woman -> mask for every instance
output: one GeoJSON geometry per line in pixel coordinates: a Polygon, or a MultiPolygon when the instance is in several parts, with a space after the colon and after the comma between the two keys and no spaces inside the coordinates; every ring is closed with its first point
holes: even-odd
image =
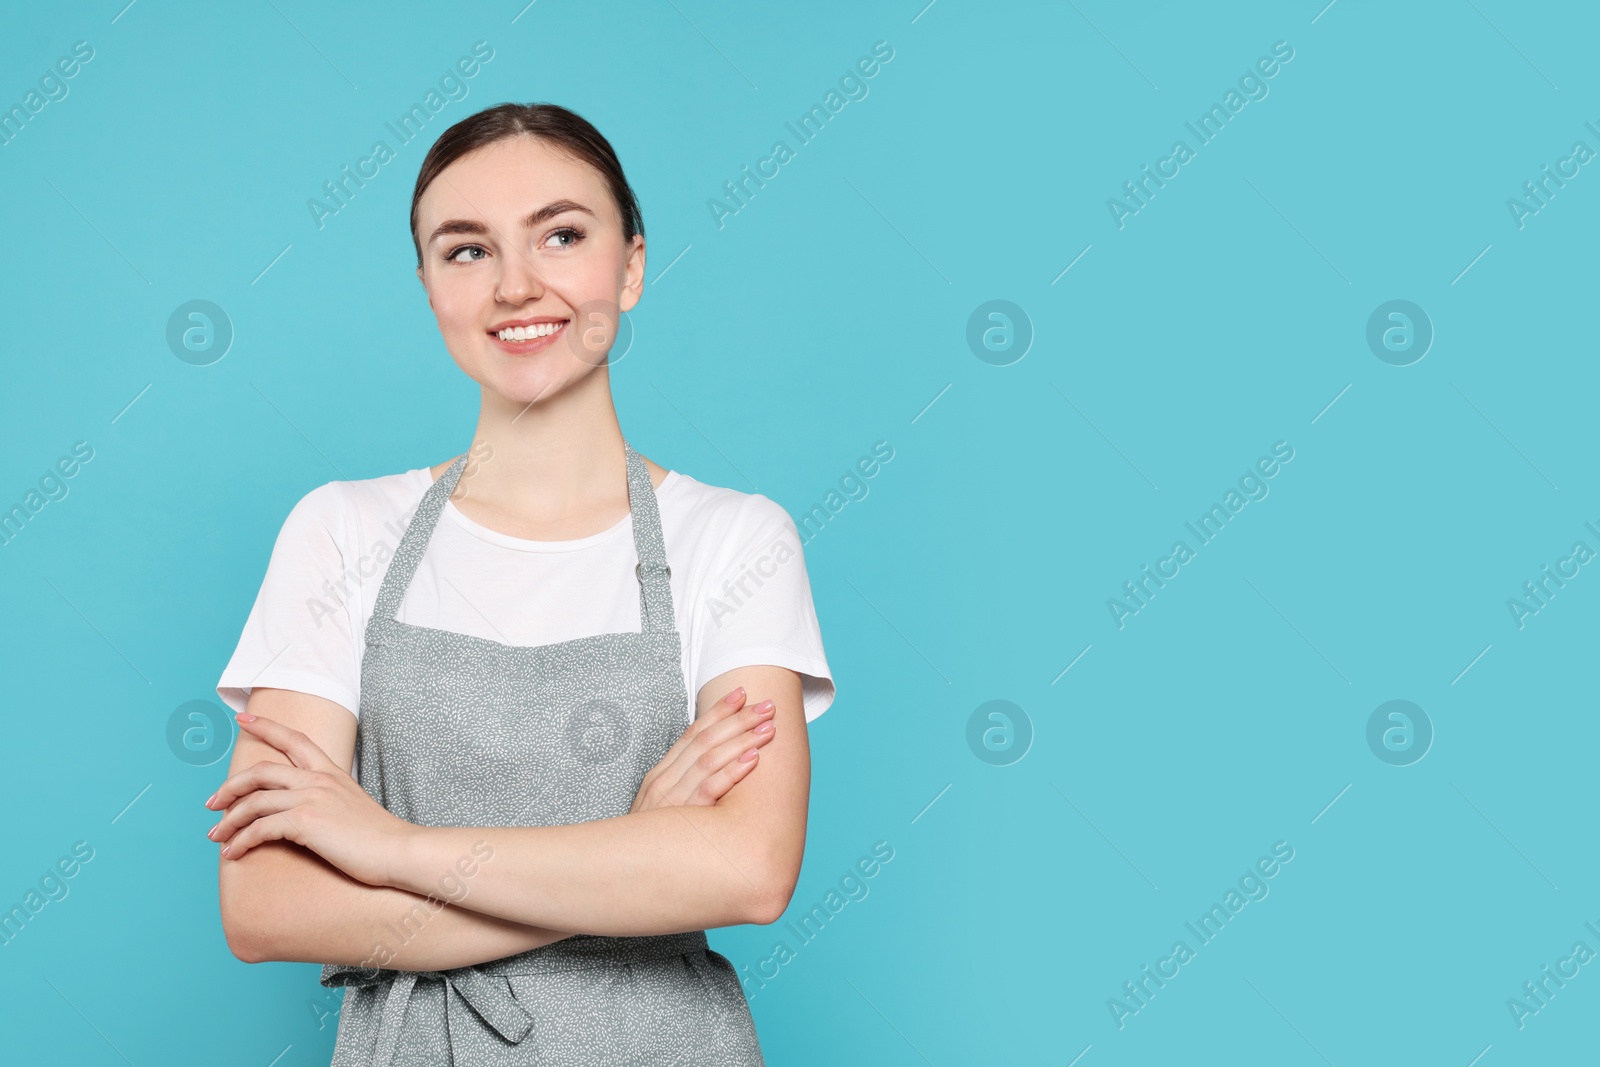
{"type": "Polygon", "coordinates": [[[346,985],[333,1064],[762,1064],[749,1009],[731,962],[706,946],[705,928],[779,918],[799,876],[809,789],[807,725],[834,696],[794,522],[769,498],[704,484],[641,457],[622,437],[610,394],[608,354],[618,318],[640,300],[646,263],[637,203],[608,142],[583,118],[553,105],[502,104],[447,129],[422,163],[410,212],[419,275],[450,355],[482,389],[474,446],[451,462],[363,481],[331,482],[304,496],[280,531],[265,580],[217,692],[243,715],[228,779],[206,805],[228,812],[209,835],[221,844],[221,912],[230,947],[240,959],[322,961],[324,986],[346,985]]]}

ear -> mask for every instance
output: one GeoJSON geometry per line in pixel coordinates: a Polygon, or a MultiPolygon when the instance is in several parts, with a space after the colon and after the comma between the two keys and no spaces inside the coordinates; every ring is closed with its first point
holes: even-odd
{"type": "Polygon", "coordinates": [[[419,265],[416,272],[419,282],[423,287],[427,296],[429,306],[430,310],[434,310],[432,302],[431,294],[428,290],[423,268],[419,265]]]}
{"type": "Polygon", "coordinates": [[[624,283],[619,296],[619,306],[621,311],[628,311],[637,305],[642,296],[642,290],[645,274],[645,244],[643,235],[637,233],[633,239],[624,270],[624,283]]]}

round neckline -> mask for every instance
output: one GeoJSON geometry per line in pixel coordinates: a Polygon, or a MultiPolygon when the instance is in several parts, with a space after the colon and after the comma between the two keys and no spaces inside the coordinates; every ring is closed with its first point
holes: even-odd
{"type": "MultiPolygon", "coordinates": [[[[546,541],[520,538],[491,529],[475,521],[458,509],[452,500],[446,497],[441,512],[449,516],[452,522],[471,536],[488,543],[518,551],[539,552],[562,552],[584,549],[609,540],[621,534],[624,529],[631,528],[633,514],[631,509],[611,527],[591,535],[575,539],[546,541]]],[[[659,498],[661,493],[678,478],[677,470],[668,470],[661,484],[653,489],[659,498]]],[[[434,481],[430,468],[418,468],[416,473],[424,483],[423,493],[434,481]]]]}

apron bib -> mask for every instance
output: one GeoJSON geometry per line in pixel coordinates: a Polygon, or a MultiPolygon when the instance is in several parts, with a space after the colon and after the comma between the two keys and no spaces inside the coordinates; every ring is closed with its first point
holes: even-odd
{"type": "MultiPolygon", "coordinates": [[[[459,456],[425,493],[386,571],[366,633],[357,737],[359,783],[383,807],[408,822],[429,826],[552,826],[627,815],[643,778],[686,727],[687,697],[656,495],[643,461],[625,440],[631,522],[637,549],[642,628],[525,648],[399,621],[394,617],[468,456],[459,456]]],[[[582,934],[487,963],[436,972],[324,965],[320,984],[346,987],[331,1067],[628,1064],[763,1065],[753,1020],[733,966],[709,947],[704,930],[662,935],[616,937],[582,934]]]]}

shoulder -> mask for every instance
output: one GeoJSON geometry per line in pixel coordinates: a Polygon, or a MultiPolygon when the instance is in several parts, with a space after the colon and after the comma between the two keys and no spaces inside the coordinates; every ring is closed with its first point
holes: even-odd
{"type": "Polygon", "coordinates": [[[362,528],[407,515],[417,504],[430,483],[426,467],[364,479],[328,481],[306,492],[293,506],[284,524],[284,530],[305,533],[321,530],[338,542],[362,528]]]}
{"type": "Polygon", "coordinates": [[[794,521],[781,505],[763,494],[744,492],[699,481],[676,470],[658,491],[664,533],[670,558],[683,561],[693,572],[708,576],[736,570],[748,562],[775,553],[784,560],[803,551],[794,521]]]}
{"type": "Polygon", "coordinates": [[[702,482],[680,471],[671,471],[670,479],[658,489],[664,523],[671,521],[683,528],[720,537],[787,524],[792,530],[794,521],[780,504],[759,493],[748,493],[702,482]]]}

